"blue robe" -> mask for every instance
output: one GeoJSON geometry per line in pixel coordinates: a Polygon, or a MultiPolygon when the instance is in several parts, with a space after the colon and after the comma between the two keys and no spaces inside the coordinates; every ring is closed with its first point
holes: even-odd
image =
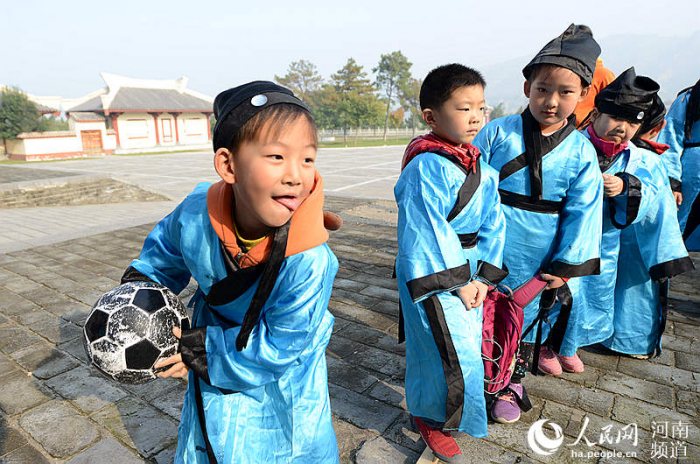
{"type": "MultiPolygon", "coordinates": [[[[665,325],[667,307],[668,279],[694,267],[684,246],[677,219],[676,206],[667,177],[662,177],[663,185],[658,186],[658,197],[644,217],[638,222],[622,230],[620,234],[620,248],[616,282],[615,286],[613,332],[603,345],[617,352],[643,355],[661,352],[661,338],[665,325]]],[[[647,151],[644,156],[658,158],[658,154],[647,151]]]]}
{"type": "Polygon", "coordinates": [[[147,237],[139,258],[131,264],[139,272],[179,293],[193,277],[200,286],[190,302],[194,309],[193,327],[206,327],[206,354],[210,384],[195,378],[191,370],[179,427],[176,463],[208,463],[196,408],[193,383],[200,382],[209,439],[219,463],[237,463],[339,462],[338,449],[332,424],[327,386],[325,350],[330,338],[334,319],[327,309],[333,281],[338,267],[337,260],[327,245],[323,244],[285,258],[273,289],[263,307],[260,319],[250,335],[247,345],[241,352],[234,347],[242,322],[258,283],[259,279],[232,301],[220,306],[209,306],[204,298],[214,284],[226,277],[227,272],[220,240],[212,226],[207,211],[207,184],[200,184],[172,213],[161,221],[147,237]]]}
{"type": "MultiPolygon", "coordinates": [[[[614,197],[605,197],[603,212],[601,263],[600,275],[583,277],[579,280],[577,289],[574,293],[574,312],[576,316],[564,341],[567,351],[562,353],[567,356],[573,355],[579,347],[602,342],[612,336],[614,329],[615,297],[615,289],[618,272],[618,257],[620,252],[621,230],[638,223],[648,216],[653,215],[664,186],[664,171],[657,156],[630,143],[628,147],[610,160],[607,166],[601,165],[602,173],[621,177],[625,184],[623,192],[614,197]]],[[[599,160],[607,160],[603,155],[599,155],[599,160]]],[[[640,247],[648,244],[640,242],[640,247]]]]}
{"type": "Polygon", "coordinates": [[[698,222],[700,215],[700,120],[693,124],[689,140],[685,140],[684,128],[686,116],[686,109],[691,91],[687,91],[678,96],[668,111],[666,118],[667,124],[658,137],[658,142],[667,144],[671,147],[661,156],[672,185],[676,191],[680,190],[684,198],[678,212],[678,220],[688,251],[700,251],[700,229],[698,222]],[[689,224],[689,217],[696,218],[689,224]]]}
{"type": "MultiPolygon", "coordinates": [[[[603,193],[602,182],[594,148],[573,126],[573,117],[566,127],[547,137],[543,137],[528,110],[522,115],[514,115],[494,120],[477,134],[473,144],[479,147],[486,161],[500,173],[499,189],[506,219],[506,243],[503,260],[510,273],[503,283],[511,288],[517,288],[541,271],[563,277],[577,277],[597,273],[599,266],[603,193]],[[526,139],[536,141],[526,154],[526,139]]],[[[551,324],[542,327],[542,339],[546,340],[552,327],[559,344],[564,333],[571,324],[567,319],[576,317],[574,313],[557,321],[562,306],[556,303],[547,317],[551,324]]],[[[531,325],[540,312],[540,295],[524,309],[524,329],[531,325]]],[[[578,279],[573,279],[557,293],[563,295],[574,288],[578,279]]],[[[536,342],[536,330],[532,330],[523,340],[530,343],[536,342]]]]}
{"type": "Polygon", "coordinates": [[[453,291],[467,284],[476,276],[493,283],[500,281],[506,273],[501,270],[505,226],[497,192],[497,175],[486,163],[479,161],[478,171],[467,176],[475,189],[470,196],[464,195],[467,173],[455,163],[437,154],[427,152],[418,155],[408,163],[397,182],[394,192],[399,211],[397,232],[398,244],[396,271],[406,342],[406,370],[405,379],[407,406],[411,415],[425,419],[434,425],[450,430],[456,429],[476,437],[487,436],[487,422],[484,393],[484,371],[481,356],[482,307],[467,310],[458,296],[453,291]]]}

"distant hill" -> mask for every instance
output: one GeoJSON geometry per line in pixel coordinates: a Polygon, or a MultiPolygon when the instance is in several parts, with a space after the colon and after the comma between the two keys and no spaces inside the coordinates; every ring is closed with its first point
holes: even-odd
{"type": "MultiPolygon", "coordinates": [[[[638,74],[649,75],[661,85],[661,97],[668,105],[672,102],[678,91],[695,83],[700,77],[700,30],[688,37],[661,37],[653,35],[616,35],[598,39],[603,51],[601,55],[605,65],[617,75],[633,65],[638,74]]],[[[503,101],[509,111],[514,112],[527,102],[523,94],[523,79],[521,71],[532,56],[523,56],[489,66],[485,66],[481,69],[487,81],[486,95],[489,104],[494,106],[503,101]]],[[[533,50],[533,56],[538,50],[533,50]]]]}

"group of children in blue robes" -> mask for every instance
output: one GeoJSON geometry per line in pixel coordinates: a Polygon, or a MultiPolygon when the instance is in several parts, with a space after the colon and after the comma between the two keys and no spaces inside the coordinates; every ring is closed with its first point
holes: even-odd
{"type": "MultiPolygon", "coordinates": [[[[520,114],[497,119],[483,127],[486,83],[478,71],[455,63],[431,70],[420,88],[420,107],[430,132],[413,140],[406,149],[394,193],[398,207],[396,274],[400,304],[400,338],[406,341],[406,402],[415,428],[436,456],[449,463],[465,459],[451,432],[460,431],[476,437],[486,436],[488,417],[503,423],[514,423],[529,402],[522,382],[528,369],[556,375],[585,369],[576,349],[598,342],[619,353],[646,356],[660,352],[667,307],[668,279],[694,267],[684,246],[698,250],[698,152],[700,145],[700,82],[678,97],[664,123],[657,83],[628,69],[597,95],[588,127],[578,132],[573,114],[577,104],[587,95],[600,49],[588,27],[572,25],[540,51],[523,70],[528,107],[520,114]],[[515,289],[536,275],[548,283],[544,291],[524,308],[525,332],[509,384],[488,402],[484,394],[484,369],[481,356],[483,304],[488,292],[502,285],[515,289]],[[675,208],[681,205],[679,226],[675,208]]],[[[199,287],[189,303],[193,310],[192,329],[172,329],[180,341],[180,352],[156,364],[160,377],[188,378],[179,430],[176,463],[339,463],[338,449],[331,419],[325,351],[332,333],[333,317],[327,309],[338,263],[327,244],[327,229],[338,228],[338,218],[323,211],[323,182],[315,167],[317,144],[316,126],[309,110],[292,92],[271,82],[255,81],[223,92],[215,98],[214,166],[222,181],[200,185],[154,228],[121,280],[157,282],[178,293],[194,278],[199,287]]]]}
{"type": "MultiPolygon", "coordinates": [[[[402,172],[394,191],[399,211],[397,273],[403,328],[406,334],[406,392],[408,409],[421,436],[435,456],[447,462],[464,462],[464,457],[450,432],[459,430],[480,438],[486,431],[487,418],[473,392],[482,387],[477,366],[481,313],[481,284],[517,288],[537,275],[549,283],[541,295],[524,308],[523,338],[510,382],[487,407],[493,421],[515,423],[529,402],[522,381],[528,369],[551,375],[585,371],[577,349],[599,343],[614,351],[644,358],[660,352],[667,307],[668,279],[694,267],[682,240],[694,236],[691,212],[682,238],[669,177],[681,178],[680,169],[668,173],[653,138],[663,127],[663,108],[657,83],[628,69],[595,96],[595,106],[583,131],[576,130],[574,108],[587,94],[600,50],[588,27],[572,25],[543,48],[523,70],[528,107],[521,114],[495,119],[473,135],[479,116],[473,115],[471,103],[483,94],[484,80],[461,81],[444,74],[448,69],[457,77],[462,71],[457,64],[431,70],[421,89],[421,110],[431,133],[414,140],[406,150],[402,172]],[[479,170],[467,170],[451,153],[464,152],[478,161],[479,170]],[[494,221],[483,221],[500,209],[506,231],[494,232],[494,221]],[[476,260],[499,270],[488,277],[471,263],[476,260]],[[496,178],[497,199],[493,195],[492,178],[496,178]],[[460,216],[468,204],[471,218],[460,216]],[[485,189],[475,179],[489,182],[485,189]],[[494,250],[503,250],[495,261],[494,250]],[[650,126],[640,133],[644,121],[650,126]],[[443,98],[428,98],[437,93],[443,98]]],[[[683,139],[684,158],[694,148],[692,126],[683,139]]],[[[698,160],[680,160],[667,156],[669,165],[684,166],[698,160]]],[[[697,181],[698,167],[692,166],[683,174],[697,181]]],[[[683,185],[694,203],[698,191],[683,185]]]]}

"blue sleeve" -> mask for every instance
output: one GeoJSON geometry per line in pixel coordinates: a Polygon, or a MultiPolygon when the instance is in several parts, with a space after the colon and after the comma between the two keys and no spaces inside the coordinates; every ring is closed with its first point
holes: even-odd
{"type": "Polygon", "coordinates": [[[499,126],[493,120],[478,132],[472,143],[474,145],[478,148],[482,157],[486,163],[490,164],[492,155],[497,143],[497,138],[499,126]]]}
{"type": "Polygon", "coordinates": [[[146,238],[139,257],[131,263],[132,267],[149,278],[167,287],[176,294],[180,293],[189,283],[191,273],[186,264],[181,251],[181,226],[180,219],[183,207],[184,201],[174,211],[159,222],[146,238]]]}
{"type": "Polygon", "coordinates": [[[670,181],[675,191],[680,191],[680,185],[682,174],[681,158],[684,148],[684,130],[687,102],[689,91],[676,99],[672,105],[666,117],[666,125],[660,133],[658,137],[658,142],[668,144],[670,148],[665,152],[661,156],[662,163],[666,171],[668,177],[674,181],[670,181]]]}
{"type": "Polygon", "coordinates": [[[431,153],[424,153],[413,159],[403,171],[394,189],[395,197],[399,211],[397,230],[398,240],[397,274],[401,279],[406,281],[413,301],[419,302],[437,293],[453,290],[466,284],[470,280],[472,271],[464,254],[458,235],[446,219],[455,204],[458,191],[464,180],[464,174],[449,161],[431,153]]]}
{"type": "Polygon", "coordinates": [[[578,174],[569,187],[566,196],[560,218],[560,222],[557,237],[557,245],[546,272],[562,277],[576,277],[595,274],[599,273],[602,232],[603,181],[594,148],[590,143],[584,143],[581,149],[579,170],[578,174]]]}
{"type": "MultiPolygon", "coordinates": [[[[502,210],[498,190],[498,177],[483,180],[481,192],[484,197],[483,205],[492,205],[478,232],[477,239],[477,247],[479,251],[479,258],[480,264],[478,274],[489,282],[494,284],[505,278],[505,272],[501,271],[506,232],[506,223],[504,214],[502,210]]],[[[483,166],[483,171],[492,170],[487,166],[483,166]]],[[[499,175],[494,170],[494,176],[499,175]]]]}
{"type": "Polygon", "coordinates": [[[659,187],[659,193],[658,198],[653,207],[643,219],[633,226],[642,259],[652,279],[657,280],[668,278],[693,269],[693,264],[684,245],[678,222],[676,204],[669,188],[668,181],[663,179],[664,185],[659,187]]]}
{"type": "Polygon", "coordinates": [[[648,152],[639,158],[637,162],[630,162],[624,172],[614,174],[622,179],[624,183],[623,192],[616,196],[608,199],[611,206],[611,219],[614,226],[618,228],[623,228],[638,222],[648,215],[658,199],[659,187],[665,185],[662,173],[663,169],[657,156],[648,152]]]}
{"type": "Polygon", "coordinates": [[[304,350],[309,347],[326,313],[337,262],[325,245],[322,250],[315,249],[287,258],[281,269],[275,286],[263,308],[259,322],[251,333],[245,349],[236,351],[236,339],[240,331],[240,327],[225,329],[220,326],[212,325],[207,327],[205,343],[208,373],[210,384],[217,387],[237,391],[249,390],[278,380],[292,364],[298,361],[304,350]]]}

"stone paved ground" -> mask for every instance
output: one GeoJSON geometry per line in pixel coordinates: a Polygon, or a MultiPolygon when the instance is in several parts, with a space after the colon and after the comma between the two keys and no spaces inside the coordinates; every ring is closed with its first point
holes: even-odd
{"type": "MultiPolygon", "coordinates": [[[[115,285],[131,258],[137,254],[150,224],[0,255],[0,463],[94,463],[171,462],[184,386],[179,380],[158,380],[142,386],[125,386],[108,381],[86,366],[80,337],[83,320],[98,295],[115,285]]],[[[667,423],[669,437],[678,420],[688,432],[682,439],[687,458],[679,462],[700,462],[700,440],[698,414],[700,395],[700,303],[697,272],[674,283],[676,293],[664,343],[664,355],[650,362],[586,351],[581,354],[588,367],[584,375],[528,378],[527,384],[535,406],[519,425],[490,425],[488,439],[458,438],[470,462],[637,462],[626,458],[599,459],[573,459],[570,451],[636,451],[639,461],[650,461],[652,448],[664,442],[668,453],[671,439],[651,438],[651,422],[667,423]],[[539,419],[548,419],[563,427],[567,445],[578,435],[584,416],[590,421],[585,435],[595,446],[565,447],[548,459],[533,453],[525,443],[529,424],[539,419]],[[613,435],[630,422],[639,426],[639,443],[635,448],[627,442],[598,445],[601,428],[610,423],[613,435]]],[[[391,270],[395,251],[395,208],[390,201],[328,198],[328,208],[341,213],[346,222],[344,228],[332,234],[330,242],[341,264],[330,307],[337,320],[328,352],[329,378],[334,421],[343,462],[372,463],[414,463],[425,447],[409,427],[403,387],[404,348],[397,344],[397,293],[391,270]]]]}

